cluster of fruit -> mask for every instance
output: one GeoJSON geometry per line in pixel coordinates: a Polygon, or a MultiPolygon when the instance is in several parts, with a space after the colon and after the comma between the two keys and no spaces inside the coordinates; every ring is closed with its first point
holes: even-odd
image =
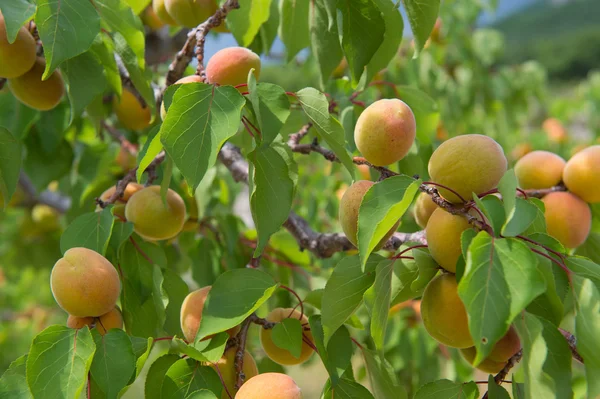
{"type": "Polygon", "coordinates": [[[12,42],[9,40],[3,15],[0,12],[0,78],[7,79],[10,90],[19,101],[32,108],[44,111],[52,109],[59,104],[65,92],[65,87],[63,79],[59,71],[55,71],[42,80],[47,63],[43,57],[38,57],[36,40],[27,28],[21,27],[18,31],[16,37],[12,42]]]}

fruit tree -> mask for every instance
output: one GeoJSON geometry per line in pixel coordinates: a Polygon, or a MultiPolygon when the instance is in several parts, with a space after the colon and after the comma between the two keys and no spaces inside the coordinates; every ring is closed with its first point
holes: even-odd
{"type": "Polygon", "coordinates": [[[438,0],[0,0],[0,398],[102,398],[289,399],[600,398],[600,142],[576,143],[549,105],[544,70],[534,63],[507,67],[498,63],[503,37],[492,29],[475,28],[483,1],[438,0]],[[528,140],[526,133],[533,122],[542,139],[528,140]]]}

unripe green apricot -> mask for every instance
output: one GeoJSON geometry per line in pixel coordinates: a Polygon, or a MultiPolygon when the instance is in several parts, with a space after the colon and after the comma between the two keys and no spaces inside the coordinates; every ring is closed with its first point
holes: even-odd
{"type": "Polygon", "coordinates": [[[416,131],[416,123],[414,115],[410,107],[400,99],[383,99],[375,102],[369,106],[362,112],[357,121],[354,132],[354,137],[357,148],[368,162],[377,166],[385,166],[401,160],[409,151],[415,139],[416,131]]]}
{"type": "Polygon", "coordinates": [[[262,373],[246,381],[242,386],[236,395],[234,399],[303,399],[302,391],[291,377],[281,373],[262,373]]]}
{"type": "Polygon", "coordinates": [[[68,249],[62,258],[57,261],[51,272],[51,288],[53,295],[59,306],[71,315],[79,317],[97,317],[105,314],[114,309],[120,293],[121,286],[118,274],[114,266],[105,258],[96,252],[86,248],[79,247],[68,249]]]}
{"type": "MultiPolygon", "coordinates": [[[[206,67],[206,76],[209,82],[213,84],[236,86],[247,82],[249,72],[253,67],[256,79],[260,77],[261,63],[259,56],[250,50],[242,47],[229,47],[219,51],[210,58],[206,67]]],[[[244,87],[242,92],[247,91],[244,87]]]]}
{"type": "Polygon", "coordinates": [[[142,237],[150,241],[165,240],[174,237],[182,230],[186,216],[186,209],[185,204],[181,196],[169,188],[166,197],[166,207],[163,202],[160,192],[160,186],[150,186],[138,191],[131,196],[125,208],[125,216],[128,221],[133,223],[135,232],[142,237]]]}
{"type": "Polygon", "coordinates": [[[520,188],[525,189],[542,189],[552,187],[556,185],[561,181],[564,168],[566,164],[565,160],[556,154],[546,151],[534,151],[526,154],[517,161],[514,168],[515,174],[518,180],[520,188]]]}
{"type": "Polygon", "coordinates": [[[429,252],[437,263],[446,270],[453,273],[456,273],[456,264],[462,252],[461,241],[461,234],[471,226],[465,217],[458,215],[454,215],[441,208],[437,208],[431,215],[426,226],[426,235],[429,252]]]}
{"type": "MultiPolygon", "coordinates": [[[[235,395],[237,391],[235,387],[237,380],[237,376],[235,368],[235,358],[237,351],[237,347],[232,347],[226,351],[216,364],[209,365],[216,371],[217,367],[227,390],[223,389],[221,396],[221,399],[229,399],[228,391],[230,395],[235,395]]],[[[246,380],[258,375],[258,369],[255,361],[252,355],[248,351],[244,351],[243,366],[243,371],[246,380]]]]}
{"type": "Polygon", "coordinates": [[[9,43],[7,35],[5,20],[0,11],[0,77],[7,78],[14,78],[22,75],[31,69],[36,61],[36,43],[34,38],[25,27],[21,27],[18,32],[14,43],[9,43]]]}
{"type": "Polygon", "coordinates": [[[576,195],[588,203],[600,203],[600,145],[595,145],[586,148],[575,154],[566,164],[563,174],[563,180],[569,191],[576,195]]]}
{"type": "Polygon", "coordinates": [[[424,291],[421,302],[421,317],[425,327],[429,334],[435,339],[446,346],[458,348],[467,348],[474,345],[468,326],[468,317],[463,303],[458,295],[456,277],[454,274],[444,273],[431,280],[424,291]]]}
{"type": "MultiPolygon", "coordinates": [[[[472,199],[472,193],[480,194],[495,188],[507,169],[507,161],[502,148],[497,142],[487,136],[476,134],[470,134],[451,138],[441,144],[433,153],[429,161],[428,170],[432,181],[452,189],[466,200],[472,199]]],[[[443,188],[438,188],[443,197],[454,203],[462,202],[456,195],[443,188]]]]}
{"type": "Polygon", "coordinates": [[[563,244],[566,248],[576,248],[585,242],[591,230],[591,222],[592,218],[591,211],[587,203],[572,193],[564,192],[553,192],[543,197],[542,200],[545,206],[545,217],[547,230],[548,234],[554,237],[563,244]]]}
{"type": "Polygon", "coordinates": [[[215,13],[217,6],[215,0],[164,0],[165,7],[170,16],[180,25],[189,28],[194,28],[215,13]]]}
{"type": "Polygon", "coordinates": [[[427,225],[427,223],[432,214],[438,207],[435,203],[427,193],[421,192],[418,196],[413,208],[413,212],[416,222],[421,228],[425,228],[427,225]]]}
{"type": "Polygon", "coordinates": [[[107,313],[98,317],[80,317],[69,315],[67,321],[67,327],[75,329],[79,329],[85,326],[90,326],[90,328],[95,328],[101,335],[105,335],[110,330],[114,328],[121,329],[123,328],[123,320],[122,315],[119,309],[116,306],[114,309],[107,313]]]}
{"type": "MultiPolygon", "coordinates": [[[[263,348],[267,356],[276,363],[283,365],[295,365],[303,363],[311,357],[314,351],[308,344],[302,341],[301,353],[298,358],[294,357],[292,353],[275,345],[272,338],[272,329],[260,329],[260,340],[263,348]]],[[[277,323],[287,318],[296,318],[304,325],[308,324],[308,319],[305,314],[301,316],[300,311],[290,308],[274,308],[266,318],[270,322],[277,323]]],[[[314,344],[314,340],[310,331],[304,331],[303,334],[308,340],[314,344]]]]}
{"type": "Polygon", "coordinates": [[[125,128],[137,131],[142,130],[150,125],[151,119],[151,113],[150,108],[146,105],[142,105],[136,96],[128,89],[124,88],[120,99],[114,98],[113,101],[113,109],[119,121],[125,128]]]}
{"type": "Polygon", "coordinates": [[[59,71],[54,71],[46,80],[42,81],[42,76],[46,67],[46,63],[44,59],[39,56],[31,69],[24,74],[8,81],[12,93],[22,103],[32,108],[43,111],[49,110],[57,106],[60,102],[65,92],[64,81],[59,71]]]}
{"type": "Polygon", "coordinates": [[[169,14],[165,6],[165,0],[153,0],[152,7],[154,11],[157,16],[162,22],[171,26],[178,26],[177,22],[169,14]]]}
{"type": "MultiPolygon", "coordinates": [[[[196,75],[191,75],[182,78],[178,80],[175,84],[198,83],[202,83],[202,79],[200,76],[196,75]]],[[[164,105],[163,101],[161,104],[161,119],[164,121],[166,117],[167,112],[164,105]]]]}
{"type": "MultiPolygon", "coordinates": [[[[340,201],[339,210],[339,218],[342,229],[348,239],[354,246],[358,245],[357,231],[358,229],[358,217],[360,205],[364,196],[371,186],[372,186],[376,183],[366,180],[359,180],[352,184],[345,192],[340,201]]],[[[374,250],[381,248],[397,229],[400,221],[398,221],[382,239],[374,250]]]]}

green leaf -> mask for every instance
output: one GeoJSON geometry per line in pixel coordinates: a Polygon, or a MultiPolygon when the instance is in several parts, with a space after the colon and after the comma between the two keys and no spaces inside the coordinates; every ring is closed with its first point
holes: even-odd
{"type": "Polygon", "coordinates": [[[126,3],[121,0],[95,0],[96,7],[103,21],[112,31],[120,33],[136,56],[139,65],[141,69],[145,69],[145,60],[144,56],[145,48],[145,40],[144,27],[134,11],[126,3]]]}
{"type": "Polygon", "coordinates": [[[94,329],[92,333],[96,348],[96,354],[91,365],[90,372],[92,377],[95,381],[104,391],[107,398],[116,398],[121,389],[126,386],[128,382],[135,372],[135,366],[136,360],[130,339],[123,330],[115,329],[110,330],[106,335],[102,336],[94,329]]]}
{"type": "Polygon", "coordinates": [[[410,26],[415,39],[415,57],[417,57],[424,46],[435,24],[438,14],[440,4],[440,0],[430,0],[426,2],[419,0],[404,0],[404,4],[407,14],[410,26]]]}
{"type": "Polygon", "coordinates": [[[0,91],[0,107],[3,111],[0,115],[0,126],[10,131],[16,139],[24,139],[32,126],[40,119],[40,112],[28,107],[16,99],[9,90],[0,91]]]}
{"type": "Polygon", "coordinates": [[[215,164],[219,150],[226,140],[233,136],[237,131],[240,121],[241,110],[244,105],[244,99],[235,88],[229,86],[217,87],[210,85],[198,83],[190,83],[181,86],[175,93],[160,131],[161,140],[165,148],[192,188],[196,188],[202,179],[207,170],[215,164]]]}
{"type": "Polygon", "coordinates": [[[229,13],[226,18],[227,26],[231,31],[234,37],[240,46],[245,47],[251,44],[253,40],[259,31],[261,25],[269,19],[271,0],[239,0],[240,8],[229,13]]]}
{"type": "Polygon", "coordinates": [[[488,379],[488,393],[489,399],[511,399],[509,393],[501,386],[497,384],[496,383],[493,376],[489,374],[488,379]]]}
{"type": "Polygon", "coordinates": [[[141,183],[143,174],[147,168],[159,153],[163,150],[163,146],[161,140],[160,130],[160,126],[158,126],[149,131],[147,139],[142,149],[138,154],[138,162],[139,166],[136,172],[136,178],[138,183],[141,183]]]}
{"type": "Polygon", "coordinates": [[[525,379],[525,398],[572,398],[571,375],[571,352],[565,339],[555,326],[545,320],[525,312],[522,317],[517,318],[514,324],[520,337],[523,348],[523,358],[521,362],[525,379]]]}
{"type": "Polygon", "coordinates": [[[268,83],[261,83],[257,85],[254,75],[250,73],[248,83],[249,99],[260,129],[261,135],[258,139],[263,146],[271,143],[277,136],[291,113],[288,97],[284,89],[279,86],[268,83]]]}
{"type": "Polygon", "coordinates": [[[302,326],[299,319],[292,318],[288,318],[275,325],[272,331],[272,338],[275,345],[280,348],[289,351],[294,357],[299,358],[301,354],[302,346],[302,326]]]}
{"type": "Polygon", "coordinates": [[[63,139],[66,132],[67,124],[66,113],[67,115],[67,107],[65,103],[61,103],[53,109],[45,112],[40,113],[40,118],[36,126],[36,128],[42,149],[48,154],[52,154],[57,148],[63,139]]]}
{"type": "Polygon", "coordinates": [[[180,355],[186,355],[190,358],[199,361],[204,362],[208,362],[208,359],[197,349],[193,346],[186,343],[183,339],[177,338],[173,338],[170,353],[180,355]]]}
{"type": "Polygon", "coordinates": [[[360,205],[358,220],[358,247],[361,259],[361,264],[364,266],[368,257],[371,253],[378,245],[383,238],[396,224],[410,206],[418,190],[421,180],[416,180],[408,176],[402,175],[398,175],[386,179],[373,185],[365,194],[360,205]]]}
{"type": "Polygon", "coordinates": [[[0,398],[6,398],[4,399],[14,398],[27,399],[32,398],[26,379],[26,367],[27,355],[23,355],[11,363],[8,369],[4,372],[0,378],[0,398]]]}
{"type": "Polygon", "coordinates": [[[383,40],[375,53],[366,67],[366,83],[370,82],[375,74],[387,67],[391,60],[397,56],[398,51],[402,38],[404,26],[402,16],[398,8],[397,3],[391,0],[373,0],[379,9],[384,20],[385,30],[383,40]]]}
{"type": "Polygon", "coordinates": [[[587,398],[597,398],[600,394],[600,381],[597,377],[600,372],[600,342],[598,338],[600,335],[600,290],[594,285],[590,279],[584,278],[577,275],[573,277],[573,293],[577,311],[575,319],[575,334],[577,338],[577,349],[585,361],[585,365],[587,385],[587,398]]]}
{"type": "Polygon", "coordinates": [[[113,225],[111,237],[109,243],[110,248],[118,255],[121,247],[129,238],[133,233],[133,224],[130,222],[123,222],[117,218],[113,225]]]}
{"type": "Polygon", "coordinates": [[[341,14],[342,25],[339,27],[342,47],[346,56],[354,83],[358,82],[365,68],[371,60],[384,40],[384,35],[386,27],[382,14],[373,0],[337,0],[337,7],[341,14]]]}
{"type": "Polygon", "coordinates": [[[36,9],[36,4],[31,2],[28,0],[0,0],[0,11],[3,15],[6,28],[6,32],[8,41],[11,45],[15,41],[19,30],[22,26],[34,16],[36,9]]]}
{"type": "Polygon", "coordinates": [[[398,382],[392,366],[386,361],[384,357],[377,354],[363,347],[361,350],[369,378],[370,383],[375,399],[386,399],[390,398],[405,399],[408,397],[405,389],[398,382]]]}
{"type": "Polygon", "coordinates": [[[373,395],[369,391],[369,390],[357,382],[345,377],[339,380],[335,386],[330,386],[324,391],[323,398],[326,399],[373,399],[373,395]]]}
{"type": "Polygon", "coordinates": [[[498,185],[498,189],[503,199],[503,203],[506,217],[506,221],[502,227],[501,234],[507,237],[513,237],[524,232],[535,219],[537,215],[537,207],[533,204],[521,198],[516,198],[516,190],[518,186],[518,182],[513,169],[509,169],[503,176],[498,185]]]}
{"type": "Polygon", "coordinates": [[[587,257],[596,263],[600,263],[600,233],[595,233],[591,232],[586,241],[579,247],[575,250],[575,254],[587,257]]]}
{"type": "Polygon", "coordinates": [[[35,22],[41,39],[44,45],[44,56],[46,60],[46,67],[42,79],[45,80],[61,63],[82,53],[89,49],[100,30],[100,18],[92,3],[87,1],[71,0],[37,0],[37,10],[35,16],[35,22]]]}
{"type": "Polygon", "coordinates": [[[596,286],[599,291],[600,289],[600,265],[586,258],[578,256],[571,256],[566,258],[565,263],[568,268],[578,276],[591,280],[596,286]]]}
{"type": "Polygon", "coordinates": [[[207,389],[214,392],[222,392],[222,386],[218,375],[215,370],[207,366],[199,366],[197,361],[190,359],[180,359],[171,366],[166,374],[165,383],[162,390],[161,398],[176,398],[185,397],[186,393],[202,389],[207,389]],[[172,382],[172,384],[167,384],[167,381],[172,382]],[[171,387],[176,388],[173,391],[171,387]]]}
{"type": "Polygon", "coordinates": [[[20,170],[22,161],[21,158],[22,151],[21,144],[9,131],[4,128],[0,127],[0,210],[3,210],[7,205],[16,189],[19,178],[20,170]]]}
{"type": "Polygon", "coordinates": [[[322,310],[322,317],[321,322],[324,335],[324,343],[327,344],[333,335],[344,323],[362,303],[364,292],[372,285],[375,280],[374,274],[377,264],[381,262],[384,258],[374,253],[368,260],[365,272],[361,271],[360,259],[358,255],[350,256],[344,258],[337,264],[328,280],[323,292],[321,308],[322,310]]]}
{"type": "Polygon", "coordinates": [[[165,314],[166,318],[164,328],[165,332],[170,335],[183,336],[180,323],[180,312],[182,304],[189,291],[188,285],[185,282],[173,269],[162,269],[163,280],[162,289],[168,298],[168,303],[165,308],[165,314]]]}
{"type": "Polygon", "coordinates": [[[343,53],[340,44],[337,25],[337,20],[327,12],[327,0],[313,0],[309,12],[310,36],[310,43],[312,52],[319,68],[321,89],[324,89],[329,78],[335,69],[340,63],[343,57],[343,53]]]}
{"type": "Polygon", "coordinates": [[[431,139],[438,126],[440,115],[439,109],[436,101],[426,93],[414,87],[410,86],[397,85],[396,90],[400,99],[409,105],[415,116],[417,130],[416,135],[419,142],[423,145],[431,144],[431,139]]]}
{"type": "Polygon", "coordinates": [[[418,389],[415,395],[414,399],[479,399],[479,390],[474,382],[464,383],[459,383],[444,379],[425,384],[418,389]]]}
{"type": "Polygon", "coordinates": [[[186,396],[186,399],[217,399],[217,398],[214,393],[208,390],[206,390],[202,389],[202,390],[195,391],[186,396]]]}
{"type": "Polygon", "coordinates": [[[194,348],[201,352],[204,357],[211,363],[216,363],[223,355],[225,351],[226,345],[230,337],[227,332],[222,332],[215,335],[211,339],[197,340],[194,344],[194,348]]]}
{"type": "Polygon", "coordinates": [[[479,199],[477,195],[473,194],[473,198],[478,207],[484,214],[488,220],[489,225],[491,226],[493,231],[495,235],[500,236],[502,227],[505,223],[506,219],[504,207],[501,200],[495,196],[491,195],[486,195],[483,199],[479,199]]]}
{"type": "Polygon", "coordinates": [[[133,13],[137,15],[141,13],[151,2],[151,0],[125,0],[125,1],[133,11],[133,13]]]}
{"type": "Polygon", "coordinates": [[[458,293],[466,308],[469,318],[469,327],[477,352],[474,364],[478,364],[488,356],[497,341],[504,336],[515,317],[539,295],[545,291],[546,285],[544,277],[537,268],[537,259],[525,244],[517,240],[509,238],[499,239],[492,237],[485,232],[480,232],[472,241],[468,252],[464,274],[458,285],[458,293]]]}
{"type": "Polygon", "coordinates": [[[44,190],[51,181],[60,179],[69,173],[71,168],[74,156],[72,147],[67,141],[63,140],[53,154],[46,154],[42,147],[40,142],[34,135],[30,135],[25,141],[27,151],[27,155],[23,163],[23,168],[30,178],[38,190],[44,190]]]}
{"type": "Polygon", "coordinates": [[[164,206],[168,207],[167,201],[166,197],[168,192],[171,181],[173,169],[173,159],[167,155],[165,157],[163,176],[161,183],[160,192],[162,201],[164,206]]]}
{"type": "Polygon", "coordinates": [[[269,54],[276,38],[279,24],[279,9],[277,1],[271,1],[269,16],[268,20],[260,26],[259,32],[255,37],[252,43],[249,47],[250,49],[259,54],[269,54]]]}
{"type": "Polygon", "coordinates": [[[391,289],[394,260],[385,259],[377,265],[375,281],[371,287],[364,293],[364,299],[371,317],[370,332],[376,347],[379,350],[383,350],[383,348],[391,299],[391,289]]]}
{"type": "Polygon", "coordinates": [[[280,22],[278,34],[286,48],[287,62],[292,61],[299,51],[309,46],[310,42],[309,35],[309,1],[285,0],[280,0],[279,5],[280,22]]]}
{"type": "Polygon", "coordinates": [[[250,206],[253,219],[255,223],[258,235],[254,256],[258,257],[266,246],[271,235],[277,232],[289,216],[291,209],[298,177],[297,168],[289,147],[279,142],[275,142],[268,146],[259,147],[247,155],[251,166],[249,175],[250,185],[250,206]]]}
{"type": "Polygon", "coordinates": [[[87,327],[77,330],[55,324],[45,329],[34,338],[27,359],[26,371],[28,385],[34,397],[56,397],[77,398],[83,390],[96,348],[90,331],[87,327]]]}
{"type": "Polygon", "coordinates": [[[556,325],[559,326],[563,318],[564,308],[561,297],[556,287],[555,276],[553,272],[553,267],[555,267],[549,259],[539,256],[538,259],[538,269],[543,274],[547,288],[545,292],[539,296],[527,307],[527,311],[544,318],[556,325]]]}
{"type": "Polygon", "coordinates": [[[160,399],[162,394],[162,388],[166,377],[166,373],[172,365],[180,359],[180,355],[176,354],[167,354],[160,357],[150,366],[146,380],[144,389],[146,399],[160,399]]]}
{"type": "Polygon", "coordinates": [[[327,345],[324,340],[323,328],[321,322],[321,316],[315,314],[309,318],[309,323],[314,340],[315,345],[318,349],[318,353],[327,370],[334,387],[337,385],[342,375],[351,364],[351,360],[353,352],[353,345],[348,331],[346,327],[342,327],[337,329],[327,345]]]}
{"type": "Polygon", "coordinates": [[[329,146],[349,172],[351,176],[354,176],[355,167],[345,145],[345,137],[344,130],[339,121],[329,114],[329,104],[324,94],[313,88],[304,88],[296,93],[299,101],[306,115],[310,118],[321,138],[325,140],[329,146]]]}
{"type": "Polygon", "coordinates": [[[136,399],[145,397],[145,388],[149,372],[154,363],[163,356],[167,354],[172,342],[165,340],[152,343],[151,342],[146,353],[138,359],[136,368],[137,372],[136,378],[132,384],[122,389],[119,395],[120,399],[136,399]]]}
{"type": "Polygon", "coordinates": [[[102,66],[108,86],[114,91],[117,96],[121,96],[122,92],[122,85],[121,78],[114,55],[114,44],[109,36],[105,34],[101,34],[96,37],[90,51],[95,55],[102,66]]]}
{"type": "Polygon", "coordinates": [[[71,107],[70,124],[75,116],[79,116],[84,109],[99,95],[103,93],[107,85],[107,81],[103,72],[104,68],[90,50],[75,57],[68,60],[62,65],[61,70],[67,84],[67,89],[69,100],[71,107]]]}
{"type": "Polygon", "coordinates": [[[105,255],[111,235],[114,222],[114,217],[112,213],[112,205],[100,211],[88,213],[82,215],[76,218],[67,228],[61,236],[60,247],[63,254],[70,248],[78,247],[82,247],[90,249],[102,255],[105,255]]]}
{"type": "Polygon", "coordinates": [[[227,271],[220,275],[213,284],[204,306],[201,325],[197,334],[197,341],[212,334],[224,331],[239,324],[271,297],[278,285],[269,274],[256,269],[237,269],[227,271]]]}

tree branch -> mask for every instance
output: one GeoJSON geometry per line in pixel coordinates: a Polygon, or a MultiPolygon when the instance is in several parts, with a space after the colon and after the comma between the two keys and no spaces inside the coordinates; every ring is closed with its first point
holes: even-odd
{"type": "Polygon", "coordinates": [[[577,340],[575,336],[571,333],[561,328],[559,328],[559,329],[561,333],[565,338],[566,339],[572,354],[573,358],[580,362],[580,363],[584,363],[584,359],[582,357],[579,353],[576,346],[577,342],[577,340]]]}
{"type": "Polygon", "coordinates": [[[64,214],[71,206],[71,198],[64,196],[60,193],[46,190],[38,194],[36,189],[28,175],[22,170],[19,177],[19,184],[27,198],[25,202],[28,206],[32,206],[36,204],[41,204],[49,206],[64,214]]]}
{"type": "Polygon", "coordinates": [[[137,156],[138,152],[137,146],[133,144],[128,140],[126,138],[120,131],[113,126],[108,124],[104,120],[101,123],[102,128],[116,141],[120,143],[122,148],[123,148],[132,155],[137,156]]]}
{"type": "MultiPolygon", "coordinates": [[[[522,356],[522,350],[520,350],[509,359],[504,367],[494,378],[496,384],[501,384],[506,378],[511,369],[521,360],[522,356]]],[[[481,399],[488,399],[488,392],[487,391],[481,399]]]]}
{"type": "Polygon", "coordinates": [[[244,382],[246,377],[243,368],[246,341],[249,328],[253,321],[257,317],[255,313],[252,313],[249,317],[242,322],[241,328],[239,332],[236,337],[237,343],[237,349],[234,360],[234,365],[236,376],[235,389],[237,390],[241,387],[244,382]]]}

